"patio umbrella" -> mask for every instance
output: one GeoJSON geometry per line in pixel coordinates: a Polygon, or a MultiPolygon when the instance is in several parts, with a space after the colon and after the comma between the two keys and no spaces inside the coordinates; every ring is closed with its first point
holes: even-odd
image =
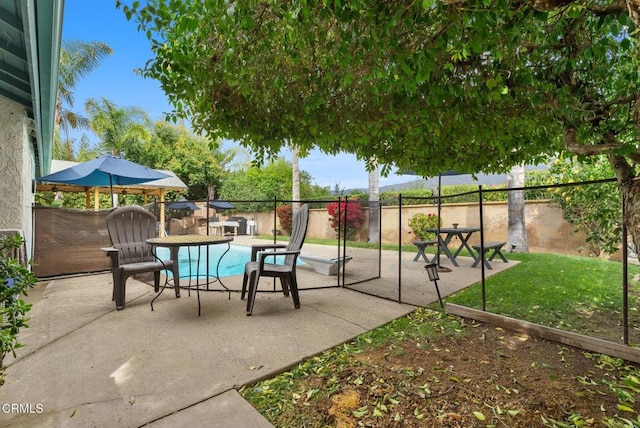
{"type": "Polygon", "coordinates": [[[109,186],[113,202],[113,185],[132,185],[169,177],[169,175],[133,162],[117,157],[110,155],[103,155],[88,161],[51,174],[39,178],[38,181],[43,182],[67,184],[73,184],[82,186],[99,187],[105,187],[109,186]]]}
{"type": "Polygon", "coordinates": [[[178,210],[192,211],[201,210],[194,203],[183,198],[178,201],[168,203],[166,206],[167,209],[178,210]]]}
{"type": "Polygon", "coordinates": [[[221,200],[214,200],[209,202],[209,206],[219,211],[219,210],[234,209],[235,207],[234,205],[228,202],[221,200]]]}

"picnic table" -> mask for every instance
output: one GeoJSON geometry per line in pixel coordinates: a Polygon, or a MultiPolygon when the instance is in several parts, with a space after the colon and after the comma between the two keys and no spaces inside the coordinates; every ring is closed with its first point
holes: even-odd
{"type": "Polygon", "coordinates": [[[480,227],[453,227],[449,228],[430,228],[426,230],[436,234],[438,238],[438,248],[436,254],[436,260],[440,254],[445,254],[452,264],[457,267],[459,266],[455,258],[460,254],[462,250],[466,248],[469,253],[474,260],[474,262],[479,259],[479,257],[469,244],[468,241],[474,233],[480,231],[480,227]],[[460,242],[459,247],[453,251],[449,246],[454,238],[458,238],[460,242]]]}

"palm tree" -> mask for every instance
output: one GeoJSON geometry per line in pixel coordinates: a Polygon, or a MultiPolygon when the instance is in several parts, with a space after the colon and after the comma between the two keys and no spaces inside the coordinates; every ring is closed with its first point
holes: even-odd
{"type": "Polygon", "coordinates": [[[372,160],[374,166],[369,172],[369,177],[368,181],[369,187],[369,231],[368,242],[373,243],[378,243],[379,241],[380,222],[379,209],[379,168],[376,160],[372,160]]]}
{"type": "Polygon", "coordinates": [[[74,104],[74,91],[79,80],[89,74],[99,66],[104,59],[114,51],[106,44],[101,42],[86,42],[75,40],[68,40],[63,42],[60,56],[58,91],[55,115],[55,121],[56,129],[64,131],[68,142],[68,134],[70,129],[83,128],[88,129],[88,120],[80,115],[72,111],[74,104]]]}
{"type": "Polygon", "coordinates": [[[102,147],[107,151],[115,156],[119,156],[126,157],[127,148],[141,143],[150,139],[150,132],[151,122],[146,112],[138,107],[119,107],[112,102],[104,98],[99,101],[92,98],[85,101],[85,109],[89,117],[89,126],[96,134],[100,138],[102,147]]]}
{"type": "MultiPolygon", "coordinates": [[[[138,107],[119,107],[103,97],[100,101],[90,98],[85,103],[85,109],[89,117],[89,126],[100,139],[100,143],[103,149],[115,156],[126,157],[127,149],[150,140],[151,136],[150,130],[151,122],[146,112],[138,107]]],[[[118,206],[117,194],[113,194],[113,206],[118,206]]]]}
{"type": "MultiPolygon", "coordinates": [[[[514,251],[524,253],[529,253],[525,221],[525,199],[524,190],[514,190],[508,192],[508,247],[509,251],[514,251]]],[[[522,188],[525,184],[525,169],[523,165],[519,165],[512,168],[507,177],[507,188],[522,188]]]]}
{"type": "Polygon", "coordinates": [[[292,155],[292,200],[294,201],[292,205],[293,210],[294,214],[300,207],[300,181],[299,158],[299,151],[297,147],[290,144],[292,155]]]}

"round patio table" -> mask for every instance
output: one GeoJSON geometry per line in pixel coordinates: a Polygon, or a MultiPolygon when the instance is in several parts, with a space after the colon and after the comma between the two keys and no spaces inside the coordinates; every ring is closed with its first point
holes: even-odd
{"type": "MultiPolygon", "coordinates": [[[[209,267],[209,258],[208,245],[227,244],[227,248],[218,260],[216,267],[215,278],[213,282],[217,282],[228,292],[230,297],[230,291],[222,282],[219,276],[219,268],[221,260],[230,248],[230,243],[234,237],[188,234],[190,235],[174,235],[161,237],[157,237],[146,240],[146,243],[150,245],[154,248],[159,247],[169,248],[170,252],[170,257],[173,261],[176,267],[176,273],[180,278],[179,273],[178,255],[180,247],[194,247],[207,246],[206,275],[206,285],[208,291],[210,282],[209,267]]],[[[201,315],[199,268],[200,259],[198,257],[196,277],[196,290],[198,302],[198,315],[201,315]]],[[[166,287],[168,282],[168,277],[164,285],[158,294],[154,298],[151,303],[151,308],[153,311],[153,303],[162,293],[166,287]]],[[[191,254],[189,251],[189,265],[191,271],[191,254]]],[[[191,272],[189,273],[190,282],[188,288],[191,289],[191,272]]]]}

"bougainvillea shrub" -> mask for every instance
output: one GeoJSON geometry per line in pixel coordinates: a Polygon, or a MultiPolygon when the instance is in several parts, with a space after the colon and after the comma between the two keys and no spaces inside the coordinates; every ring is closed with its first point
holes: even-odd
{"type": "Polygon", "coordinates": [[[293,214],[292,213],[292,205],[283,205],[276,208],[276,213],[280,222],[281,227],[286,234],[290,235],[291,231],[293,214]]]}
{"type": "Polygon", "coordinates": [[[345,230],[345,221],[346,223],[346,235],[345,239],[353,239],[357,234],[364,221],[364,215],[361,203],[355,202],[350,202],[342,201],[340,202],[333,202],[327,205],[327,209],[329,216],[329,221],[332,228],[336,231],[336,235],[340,236],[340,229],[345,230]]]}

